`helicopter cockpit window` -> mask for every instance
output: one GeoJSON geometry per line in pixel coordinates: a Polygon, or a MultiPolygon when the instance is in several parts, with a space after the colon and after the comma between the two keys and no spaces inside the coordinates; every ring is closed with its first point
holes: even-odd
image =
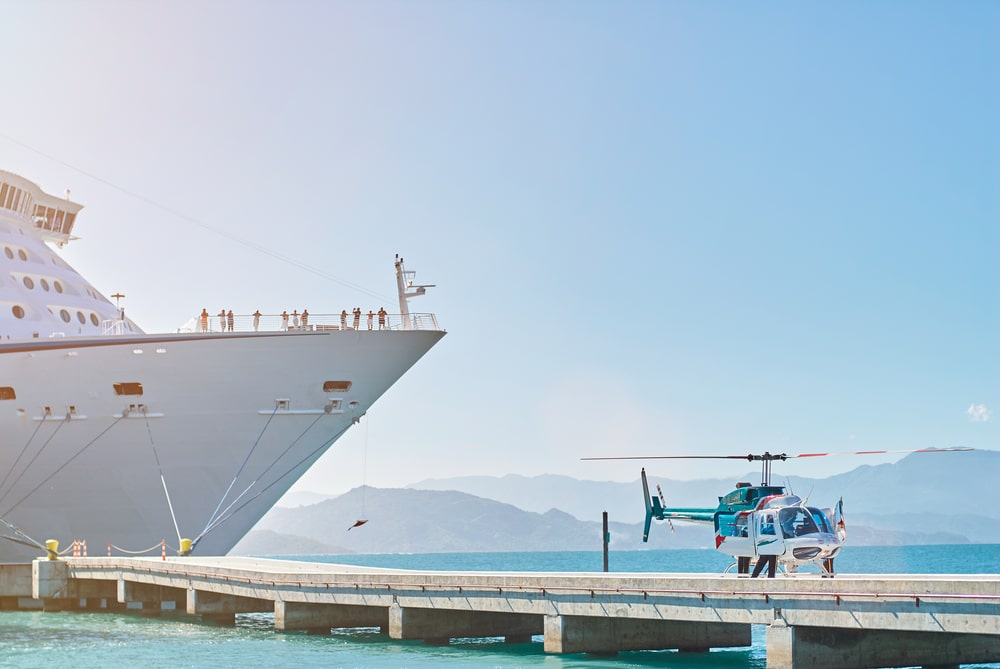
{"type": "Polygon", "coordinates": [[[820,532],[829,533],[833,533],[826,516],[824,512],[816,508],[810,508],[809,510],[815,523],[819,529],[820,532]]]}
{"type": "Polygon", "coordinates": [[[779,518],[783,536],[787,538],[805,535],[818,532],[817,525],[808,511],[801,507],[788,507],[780,510],[779,514],[779,518]]]}
{"type": "Polygon", "coordinates": [[[760,535],[775,535],[774,519],[772,515],[768,514],[769,515],[764,516],[761,523],[760,535]]]}

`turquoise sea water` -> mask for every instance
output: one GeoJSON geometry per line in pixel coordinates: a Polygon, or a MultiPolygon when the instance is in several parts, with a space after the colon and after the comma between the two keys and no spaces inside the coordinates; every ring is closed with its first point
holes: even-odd
{"type": "MultiPolygon", "coordinates": [[[[373,630],[336,630],[330,636],[313,636],[302,633],[275,633],[270,615],[240,615],[234,628],[220,628],[179,617],[144,618],[135,614],[0,612],[0,667],[23,668],[44,666],[127,669],[133,667],[209,668],[246,667],[294,667],[298,669],[352,667],[369,669],[459,667],[582,669],[630,667],[666,667],[682,669],[765,667],[764,628],[755,626],[752,647],[690,654],[667,651],[624,652],[613,658],[598,658],[585,655],[554,656],[544,654],[539,636],[533,643],[507,644],[495,639],[453,640],[449,646],[429,646],[419,642],[393,641],[373,630]]],[[[601,571],[602,553],[590,552],[369,555],[302,557],[296,559],[395,568],[476,571],[601,571]]],[[[848,547],[837,560],[838,573],[1000,573],[1000,545],[962,545],[958,546],[848,547]]],[[[712,550],[611,551],[608,564],[611,571],[664,572],[721,572],[728,564],[726,557],[712,550]]]]}

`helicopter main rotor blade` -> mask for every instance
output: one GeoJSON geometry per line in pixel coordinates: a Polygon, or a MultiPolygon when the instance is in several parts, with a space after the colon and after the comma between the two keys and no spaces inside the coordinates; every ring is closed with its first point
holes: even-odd
{"type": "Polygon", "coordinates": [[[586,461],[635,460],[676,459],[729,459],[753,461],[762,461],[783,460],[799,458],[852,455],[902,454],[917,453],[935,453],[972,451],[976,449],[969,447],[950,447],[946,448],[934,448],[899,450],[877,450],[846,452],[832,452],[793,454],[778,453],[774,454],[767,452],[760,454],[736,455],[680,455],[585,457],[580,459],[586,461]]]}
{"type": "Polygon", "coordinates": [[[633,456],[589,457],[584,457],[579,459],[586,461],[617,460],[636,460],[659,459],[732,459],[745,460],[752,459],[760,456],[744,455],[715,456],[709,455],[677,455],[673,456],[633,456]]]}
{"type": "Polygon", "coordinates": [[[844,452],[809,453],[792,455],[786,456],[790,458],[820,457],[825,456],[856,455],[895,454],[924,453],[932,453],[953,452],[974,451],[975,449],[971,447],[950,447],[948,448],[933,448],[921,449],[899,450],[876,450],[866,451],[844,452]]]}

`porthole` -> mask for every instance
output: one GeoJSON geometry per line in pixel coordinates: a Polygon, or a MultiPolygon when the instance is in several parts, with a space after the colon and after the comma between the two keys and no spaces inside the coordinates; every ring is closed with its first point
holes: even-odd
{"type": "Polygon", "coordinates": [[[42,288],[46,291],[49,291],[50,288],[48,282],[45,278],[41,278],[43,279],[40,279],[40,284],[42,288]]]}
{"type": "Polygon", "coordinates": [[[6,255],[9,259],[13,259],[13,253],[10,247],[5,247],[5,253],[6,255]]]}
{"type": "Polygon", "coordinates": [[[29,289],[33,289],[34,288],[34,284],[33,280],[29,277],[24,275],[23,279],[23,283],[25,287],[29,289]]]}
{"type": "Polygon", "coordinates": [[[71,317],[69,313],[66,309],[61,309],[60,312],[60,316],[63,321],[67,323],[69,323],[71,319],[71,317]]]}
{"type": "Polygon", "coordinates": [[[23,261],[27,261],[27,255],[23,249],[18,249],[18,254],[19,258],[23,261]]]}
{"type": "Polygon", "coordinates": [[[91,323],[95,326],[99,326],[99,320],[96,314],[92,312],[90,315],[90,319],[91,323]]]}
{"type": "Polygon", "coordinates": [[[61,293],[63,292],[63,288],[60,282],[59,281],[55,281],[54,280],[53,285],[57,293],[61,293]]]}
{"type": "Polygon", "coordinates": [[[78,311],[77,314],[78,321],[82,324],[86,324],[86,318],[82,312],[83,311],[78,311]]]}
{"type": "Polygon", "coordinates": [[[24,309],[19,305],[12,305],[12,312],[15,317],[19,319],[23,319],[25,315],[24,309]]]}

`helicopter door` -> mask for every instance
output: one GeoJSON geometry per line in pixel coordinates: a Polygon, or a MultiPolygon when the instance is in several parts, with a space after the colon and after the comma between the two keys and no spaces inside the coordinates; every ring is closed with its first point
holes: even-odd
{"type": "Polygon", "coordinates": [[[784,551],[784,546],[777,520],[777,512],[772,510],[756,513],[756,550],[758,555],[782,555],[784,551]]]}

